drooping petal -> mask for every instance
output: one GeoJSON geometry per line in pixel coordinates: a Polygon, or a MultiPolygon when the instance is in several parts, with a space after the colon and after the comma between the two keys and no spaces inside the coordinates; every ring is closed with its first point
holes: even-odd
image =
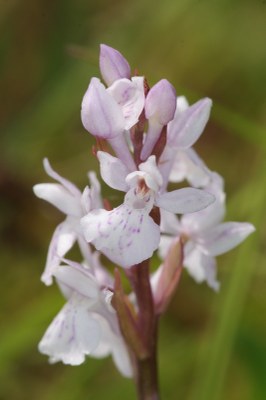
{"type": "Polygon", "coordinates": [[[117,337],[116,340],[113,340],[112,345],[112,354],[114,362],[119,372],[125,377],[130,378],[133,376],[133,372],[128,351],[126,347],[122,338],[117,337]]]}
{"type": "Polygon", "coordinates": [[[139,117],[144,107],[145,98],[144,91],[144,77],[135,77],[131,80],[127,79],[121,79],[114,82],[107,90],[107,91],[115,100],[120,107],[124,117],[125,121],[124,129],[128,130],[134,125],[138,122],[139,117]]]}
{"type": "Polygon", "coordinates": [[[34,185],[33,190],[36,196],[42,199],[47,201],[64,213],[64,214],[78,217],[81,216],[81,207],[79,198],[75,197],[66,190],[61,184],[51,183],[44,183],[42,184],[38,184],[34,185]]]}
{"type": "Polygon", "coordinates": [[[128,190],[128,186],[126,182],[126,177],[130,172],[120,159],[114,157],[108,153],[102,151],[98,151],[97,156],[100,163],[100,170],[102,178],[106,184],[114,189],[124,191],[126,192],[128,190]]]}
{"type": "Polygon", "coordinates": [[[184,213],[191,213],[205,208],[209,205],[214,202],[215,198],[213,195],[203,190],[191,188],[185,188],[165,193],[161,195],[156,198],[156,205],[164,209],[173,213],[183,214],[184,213]]]}
{"type": "MultiPolygon", "coordinates": [[[[94,314],[94,318],[96,318],[100,325],[102,334],[100,342],[95,350],[91,354],[92,357],[99,358],[105,357],[112,353],[114,362],[117,368],[122,375],[126,377],[132,377],[132,369],[130,361],[128,352],[120,333],[115,334],[112,330],[110,326],[109,320],[104,318],[98,314],[94,314]]],[[[116,314],[111,317],[117,319],[116,314]]]]}
{"type": "Polygon", "coordinates": [[[116,80],[123,78],[128,78],[129,80],[131,74],[130,67],[127,61],[120,52],[113,48],[104,44],[100,44],[100,68],[101,74],[107,85],[109,86],[116,80]]]}
{"type": "Polygon", "coordinates": [[[65,364],[78,365],[84,362],[86,354],[87,356],[96,348],[100,341],[101,334],[101,330],[98,322],[87,312],[90,307],[90,301],[74,294],[69,301],[51,323],[39,344],[39,348],[40,352],[49,356],[51,362],[61,361],[65,364]]]}
{"type": "Polygon", "coordinates": [[[52,237],[49,247],[47,259],[45,269],[41,277],[41,281],[47,285],[52,285],[52,277],[55,269],[60,263],[60,258],[64,256],[73,246],[76,240],[77,236],[72,226],[68,223],[68,219],[59,225],[58,225],[52,237]]]}
{"type": "Polygon", "coordinates": [[[181,113],[178,112],[177,117],[170,122],[168,126],[168,145],[180,148],[188,148],[192,146],[197,140],[202,133],[206,125],[209,118],[211,109],[212,103],[211,99],[206,98],[199,101],[191,106],[181,113]]]}
{"type": "Polygon", "coordinates": [[[195,247],[192,243],[188,242],[185,246],[185,253],[184,266],[188,271],[190,275],[194,278],[196,282],[201,283],[205,281],[207,282],[208,286],[212,288],[213,290],[218,291],[220,286],[216,276],[217,274],[217,267],[215,258],[211,256],[208,256],[201,252],[199,248],[195,247]]]}
{"type": "Polygon", "coordinates": [[[125,268],[137,264],[150,257],[158,246],[160,237],[159,227],[152,219],[149,215],[153,202],[152,198],[146,199],[139,199],[134,193],[134,188],[125,196],[125,203],[111,211],[101,210],[95,210],[80,220],[86,240],[93,243],[97,250],[101,251],[114,262],[125,268]]]}
{"type": "Polygon", "coordinates": [[[125,128],[125,121],[120,107],[115,100],[106,89],[99,79],[95,78],[92,78],[88,88],[82,100],[81,118],[85,129],[93,135],[106,139],[110,139],[118,135],[122,134],[125,128]]]}
{"type": "Polygon", "coordinates": [[[255,229],[253,225],[249,223],[226,222],[221,224],[210,230],[200,238],[199,243],[202,250],[205,254],[213,256],[217,256],[222,254],[234,248],[248,237],[255,229]]]}
{"type": "Polygon", "coordinates": [[[47,158],[44,158],[43,162],[44,168],[48,176],[49,176],[60,183],[61,183],[61,185],[73,195],[79,198],[81,194],[80,190],[76,187],[73,183],[59,175],[56,171],[53,170],[47,158]]]}

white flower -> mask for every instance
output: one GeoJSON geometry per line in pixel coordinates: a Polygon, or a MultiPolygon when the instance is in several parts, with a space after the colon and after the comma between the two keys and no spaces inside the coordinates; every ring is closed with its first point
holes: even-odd
{"type": "Polygon", "coordinates": [[[254,231],[254,226],[248,223],[226,222],[221,224],[225,211],[225,195],[222,189],[223,183],[221,179],[217,174],[213,174],[213,181],[207,188],[210,192],[214,193],[216,198],[215,202],[205,209],[191,214],[186,214],[179,219],[172,214],[165,212],[162,215],[162,221],[161,228],[163,233],[159,248],[160,257],[165,258],[172,242],[173,238],[182,236],[185,242],[184,249],[184,266],[197,282],[201,282],[206,281],[210,287],[217,291],[220,287],[216,277],[217,269],[215,257],[228,251],[240,244],[246,237],[254,231]]]}
{"type": "Polygon", "coordinates": [[[81,251],[85,259],[90,260],[90,251],[87,244],[84,239],[80,226],[80,218],[92,209],[102,207],[100,195],[100,185],[94,173],[89,174],[91,184],[91,188],[86,187],[82,193],[74,184],[62,177],[53,170],[50,165],[48,159],[44,159],[44,168],[47,174],[59,183],[44,183],[35,185],[33,189],[36,196],[47,201],[53,205],[66,215],[66,219],[57,226],[50,243],[45,269],[42,275],[41,280],[47,285],[52,284],[53,269],[57,267],[60,263],[60,258],[64,256],[73,246],[76,241],[78,241],[81,251]]]}
{"type": "Polygon", "coordinates": [[[186,188],[167,193],[160,193],[160,188],[162,184],[162,177],[156,165],[155,156],[150,156],[146,162],[139,165],[139,170],[128,174],[127,169],[120,160],[104,152],[97,152],[101,165],[101,174],[104,181],[111,186],[119,190],[127,191],[123,204],[110,212],[102,209],[93,211],[81,219],[81,223],[86,240],[93,243],[95,247],[120,266],[127,268],[150,257],[157,248],[160,240],[160,228],[149,215],[154,205],[174,213],[192,212],[208,206],[214,199],[212,195],[199,189],[186,188]]]}
{"type": "Polygon", "coordinates": [[[39,344],[39,350],[50,357],[50,362],[54,362],[61,361],[66,364],[78,365],[84,362],[87,355],[98,358],[102,358],[111,354],[120,372],[125,376],[130,377],[132,373],[129,357],[124,342],[120,333],[116,314],[110,303],[112,292],[108,289],[101,286],[96,277],[95,270],[67,260],[64,261],[69,265],[62,265],[53,269],[53,274],[61,289],[68,300],[66,304],[52,322],[48,328],[39,344]]]}

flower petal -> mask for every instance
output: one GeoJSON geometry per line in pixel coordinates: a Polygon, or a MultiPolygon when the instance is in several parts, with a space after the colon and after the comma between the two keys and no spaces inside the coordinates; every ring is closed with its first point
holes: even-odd
{"type": "Polygon", "coordinates": [[[126,268],[138,263],[150,257],[158,246],[160,237],[159,227],[152,219],[149,215],[153,202],[149,201],[145,209],[145,200],[142,201],[133,196],[134,189],[126,194],[125,203],[111,211],[101,210],[95,210],[80,220],[86,240],[93,243],[97,250],[101,251],[114,262],[126,268]]]}
{"type": "Polygon", "coordinates": [[[90,301],[86,299],[86,300],[75,294],[57,315],[48,328],[39,344],[39,348],[40,352],[49,356],[51,362],[61,361],[65,364],[78,365],[84,362],[85,356],[91,353],[96,348],[99,343],[101,335],[101,330],[98,322],[90,316],[88,312],[90,305],[90,301]]]}
{"type": "Polygon", "coordinates": [[[144,77],[135,77],[131,80],[127,79],[121,79],[114,82],[107,90],[107,91],[115,100],[120,107],[124,117],[125,121],[125,129],[127,130],[137,123],[140,115],[144,107],[145,98],[144,91],[144,77]]]}
{"type": "Polygon", "coordinates": [[[209,231],[205,235],[201,237],[199,243],[202,250],[205,254],[213,256],[217,256],[226,252],[232,249],[246,239],[255,229],[253,225],[249,223],[226,222],[221,224],[209,231]]]}
{"type": "Polygon", "coordinates": [[[89,273],[89,271],[76,262],[70,266],[62,266],[58,267],[54,270],[53,274],[57,280],[62,285],[63,285],[82,296],[92,299],[97,298],[99,294],[98,284],[92,274],[89,273]]]}
{"type": "Polygon", "coordinates": [[[182,229],[189,235],[201,235],[205,231],[212,228],[217,225],[223,220],[225,213],[225,194],[223,191],[223,181],[221,177],[216,173],[212,173],[212,182],[206,188],[207,191],[215,196],[215,201],[211,205],[204,209],[197,212],[191,214],[187,214],[181,217],[181,221],[182,229]]]}
{"type": "Polygon", "coordinates": [[[60,264],[60,258],[64,256],[73,246],[74,242],[76,241],[77,235],[73,229],[73,227],[68,223],[68,219],[59,225],[58,225],[52,237],[49,247],[47,259],[45,269],[41,277],[41,281],[47,285],[52,285],[52,276],[56,267],[60,264]]]}
{"type": "Polygon", "coordinates": [[[33,190],[36,196],[42,199],[47,201],[64,213],[64,214],[69,215],[80,217],[82,213],[81,209],[80,200],[79,198],[75,197],[66,190],[62,185],[54,183],[44,183],[42,184],[38,184],[34,185],[33,190]]]}
{"type": "Polygon", "coordinates": [[[114,157],[108,153],[102,151],[98,151],[97,156],[100,163],[100,170],[102,178],[106,184],[114,189],[124,191],[126,192],[128,190],[128,186],[126,182],[126,177],[129,173],[129,171],[119,158],[114,157]]]}
{"type": "Polygon", "coordinates": [[[123,133],[125,126],[125,121],[120,107],[114,99],[108,92],[98,78],[92,78],[88,88],[83,98],[82,103],[81,116],[82,122],[86,130],[90,132],[92,135],[107,139],[112,138],[123,133]]]}
{"type": "Polygon", "coordinates": [[[162,79],[151,88],[146,98],[145,105],[145,114],[147,119],[154,118],[163,126],[168,124],[174,117],[175,112],[176,108],[176,92],[173,86],[166,79],[162,79]]]}
{"type": "Polygon", "coordinates": [[[115,80],[123,78],[130,78],[131,72],[129,64],[120,52],[113,48],[104,44],[100,44],[100,67],[101,75],[109,87],[115,80]]]}
{"type": "Polygon", "coordinates": [[[156,198],[156,205],[164,209],[173,213],[181,213],[179,214],[187,213],[191,213],[205,208],[209,205],[214,202],[215,198],[213,195],[203,190],[191,188],[185,188],[165,193],[161,195],[156,198]]]}
{"type": "Polygon", "coordinates": [[[80,197],[81,193],[80,191],[73,183],[66,179],[60,176],[57,172],[53,170],[47,158],[46,157],[43,161],[44,168],[48,176],[49,176],[60,183],[61,183],[62,186],[70,192],[73,196],[80,197]]]}
{"type": "Polygon", "coordinates": [[[190,275],[194,278],[197,283],[200,283],[206,281],[209,287],[216,291],[220,290],[219,289],[220,285],[216,278],[217,272],[216,260],[212,257],[204,254],[196,247],[192,243],[188,242],[185,246],[185,254],[184,265],[188,271],[190,275]]]}
{"type": "Polygon", "coordinates": [[[145,161],[151,153],[155,144],[158,140],[160,136],[163,126],[167,125],[174,117],[175,112],[176,108],[176,93],[174,87],[165,79],[163,79],[154,85],[148,93],[145,103],[145,113],[146,117],[149,121],[149,125],[148,130],[144,144],[141,153],[141,159],[145,161]]]}
{"type": "Polygon", "coordinates": [[[204,98],[191,106],[181,113],[178,111],[176,117],[169,123],[168,128],[168,144],[175,147],[182,148],[187,148],[192,146],[196,141],[202,133],[206,125],[209,118],[212,102],[210,98],[204,98]]]}

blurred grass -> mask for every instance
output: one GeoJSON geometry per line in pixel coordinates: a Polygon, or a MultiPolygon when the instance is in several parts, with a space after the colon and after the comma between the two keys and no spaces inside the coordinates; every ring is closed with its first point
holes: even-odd
{"type": "Polygon", "coordinates": [[[84,131],[80,123],[79,112],[81,99],[92,75],[98,75],[98,44],[103,42],[118,48],[139,71],[147,76],[151,84],[165,76],[176,86],[178,94],[186,94],[191,101],[204,96],[213,97],[214,107],[211,120],[197,147],[207,164],[225,177],[228,200],[228,220],[250,221],[256,225],[258,231],[239,248],[219,259],[219,271],[222,284],[221,294],[217,295],[204,286],[198,286],[184,273],[178,293],[162,323],[160,343],[160,370],[163,399],[219,400],[223,399],[264,400],[266,396],[265,378],[266,360],[265,246],[266,231],[264,217],[266,170],[265,161],[265,146],[266,98],[265,91],[266,49],[266,3],[262,0],[241,0],[214,2],[207,0],[167,0],[163,2],[104,0],[86,2],[81,0],[48,3],[44,0],[13,0],[0,3],[0,94],[2,98],[0,112],[0,159],[1,216],[0,220],[1,244],[1,278],[0,382],[0,399],[18,400],[38,398],[42,400],[64,399],[73,400],[85,398],[134,399],[134,389],[131,382],[120,377],[110,361],[88,360],[85,365],[75,368],[59,365],[49,366],[45,357],[38,354],[37,344],[48,324],[63,302],[56,288],[43,288],[39,280],[50,236],[61,215],[32,197],[31,187],[34,182],[46,180],[40,161],[47,155],[56,169],[83,187],[86,183],[86,171],[97,167],[90,151],[92,140],[84,131]]]}

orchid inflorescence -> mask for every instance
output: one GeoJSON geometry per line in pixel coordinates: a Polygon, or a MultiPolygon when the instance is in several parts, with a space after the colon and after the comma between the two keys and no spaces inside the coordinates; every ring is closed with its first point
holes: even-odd
{"type": "Polygon", "coordinates": [[[202,133],[209,118],[212,102],[209,98],[202,99],[190,106],[184,96],[177,96],[174,88],[165,78],[150,88],[145,78],[141,76],[131,76],[131,70],[127,61],[117,50],[101,44],[100,55],[100,71],[106,86],[97,78],[92,78],[82,101],[81,118],[85,129],[96,138],[95,153],[99,162],[101,178],[111,188],[125,193],[123,204],[113,209],[110,200],[102,199],[100,184],[94,172],[88,173],[89,183],[82,192],[73,184],[55,172],[45,158],[44,165],[46,173],[57,182],[34,185],[35,195],[49,202],[66,215],[65,219],[55,230],[49,248],[46,266],[41,278],[46,285],[51,285],[54,279],[67,300],[63,308],[50,325],[39,344],[39,350],[49,356],[51,362],[61,361],[66,364],[77,365],[83,363],[86,355],[99,358],[111,355],[121,374],[127,377],[134,376],[139,387],[140,398],[145,398],[143,392],[156,389],[142,388],[141,380],[155,359],[156,347],[156,333],[158,318],[164,312],[177,287],[183,266],[198,283],[205,281],[215,292],[219,290],[215,257],[235,247],[255,230],[250,223],[222,222],[225,214],[225,196],[222,176],[209,170],[192,147],[202,133]],[[67,259],[66,255],[76,242],[80,248],[81,258],[78,262],[67,259]],[[157,250],[162,263],[153,274],[149,268],[149,261],[157,250]],[[121,271],[122,267],[132,287],[132,294],[125,294],[121,281],[121,271]],[[169,182],[179,183],[184,181],[191,186],[167,192],[169,182]],[[103,264],[102,254],[117,266],[113,274],[103,264]]]}

